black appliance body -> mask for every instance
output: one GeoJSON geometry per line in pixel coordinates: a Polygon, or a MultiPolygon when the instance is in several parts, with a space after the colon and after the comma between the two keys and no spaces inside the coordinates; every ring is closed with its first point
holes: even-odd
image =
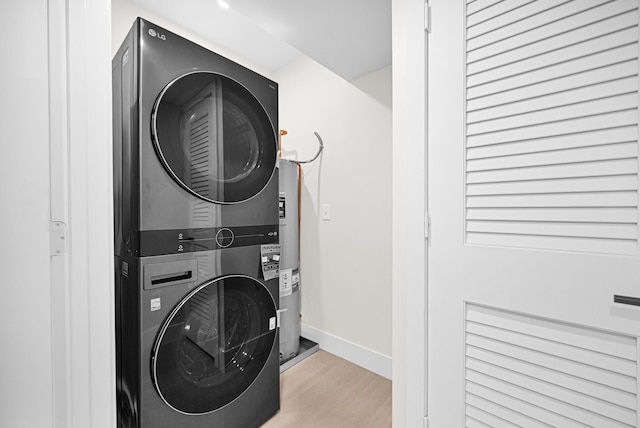
{"type": "Polygon", "coordinates": [[[276,315],[278,308],[278,279],[263,279],[261,244],[278,244],[278,177],[276,173],[278,84],[240,65],[145,20],[138,18],[113,60],[114,182],[116,333],[116,383],[119,427],[247,428],[259,426],[279,409],[279,359],[276,315]]]}
{"type": "Polygon", "coordinates": [[[142,19],[138,19],[113,60],[114,171],[116,255],[141,257],[278,242],[278,176],[275,172],[277,158],[278,88],[276,83],[242,66],[142,19]]]}
{"type": "Polygon", "coordinates": [[[258,427],[279,410],[279,359],[277,317],[278,281],[261,281],[259,272],[260,246],[247,246],[236,248],[140,258],[131,263],[121,260],[116,272],[117,318],[117,363],[118,427],[166,428],[197,428],[204,427],[241,428],[258,427]]]}

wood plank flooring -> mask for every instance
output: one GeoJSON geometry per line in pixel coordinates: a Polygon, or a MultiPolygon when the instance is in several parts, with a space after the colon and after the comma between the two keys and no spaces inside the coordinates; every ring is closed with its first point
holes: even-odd
{"type": "Polygon", "coordinates": [[[281,410],[260,428],[357,428],[361,427],[374,428],[391,428],[391,381],[322,350],[315,353],[281,374],[281,410]]]}

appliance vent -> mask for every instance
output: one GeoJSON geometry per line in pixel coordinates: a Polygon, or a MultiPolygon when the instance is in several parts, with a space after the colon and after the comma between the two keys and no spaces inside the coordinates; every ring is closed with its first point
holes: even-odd
{"type": "Polygon", "coordinates": [[[200,194],[208,196],[209,160],[209,147],[210,143],[209,132],[209,125],[208,114],[203,114],[202,116],[190,123],[191,127],[189,130],[189,143],[191,174],[191,186],[194,191],[200,194]]]}
{"type": "Polygon", "coordinates": [[[205,322],[212,325],[217,320],[216,313],[216,305],[217,301],[216,296],[210,296],[210,292],[209,287],[205,287],[197,293],[190,299],[191,309],[191,314],[197,317],[201,322],[205,322]]]}
{"type": "Polygon", "coordinates": [[[197,261],[198,273],[198,278],[211,278],[213,270],[217,268],[217,266],[210,266],[212,262],[210,254],[196,252],[195,255],[197,261]]]}
{"type": "Polygon", "coordinates": [[[569,428],[574,427],[636,427],[638,422],[638,349],[637,338],[619,335],[574,325],[499,310],[467,303],[466,314],[466,367],[465,374],[467,427],[546,426],[569,428]]]}
{"type": "Polygon", "coordinates": [[[638,0],[536,1],[497,2],[493,0],[476,0],[467,4],[466,49],[466,136],[465,227],[467,243],[474,244],[629,255],[638,255],[638,0]]]}
{"type": "MultiPolygon", "coordinates": [[[[191,187],[193,191],[202,196],[209,197],[209,174],[210,170],[209,149],[210,142],[209,131],[209,114],[205,114],[190,123],[189,136],[190,173],[191,187]]],[[[198,199],[194,202],[193,215],[193,221],[195,226],[207,225],[210,220],[210,216],[209,207],[207,203],[198,199]]]]}

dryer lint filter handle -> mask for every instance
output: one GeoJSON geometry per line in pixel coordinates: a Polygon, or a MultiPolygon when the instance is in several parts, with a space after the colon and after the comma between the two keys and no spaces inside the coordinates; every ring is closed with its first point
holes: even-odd
{"type": "Polygon", "coordinates": [[[261,245],[261,263],[263,276],[265,281],[277,278],[279,278],[279,268],[281,249],[281,244],[267,244],[265,245],[261,245]]]}

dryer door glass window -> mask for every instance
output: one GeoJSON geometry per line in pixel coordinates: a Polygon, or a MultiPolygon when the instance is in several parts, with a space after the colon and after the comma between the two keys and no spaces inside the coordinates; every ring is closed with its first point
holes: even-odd
{"type": "Polygon", "coordinates": [[[243,276],[229,276],[208,282],[195,289],[180,302],[165,321],[155,342],[151,363],[153,380],[158,393],[166,403],[177,411],[188,414],[201,414],[214,411],[236,399],[250,386],[263,369],[274,346],[276,334],[276,309],[274,301],[266,288],[257,280],[243,276]]]}
{"type": "Polygon", "coordinates": [[[208,201],[222,203],[236,203],[252,198],[266,186],[275,169],[277,142],[274,128],[264,108],[248,89],[230,78],[212,72],[195,72],[179,77],[165,87],[155,103],[152,114],[152,133],[155,149],[168,173],[187,191],[208,201]]]}

